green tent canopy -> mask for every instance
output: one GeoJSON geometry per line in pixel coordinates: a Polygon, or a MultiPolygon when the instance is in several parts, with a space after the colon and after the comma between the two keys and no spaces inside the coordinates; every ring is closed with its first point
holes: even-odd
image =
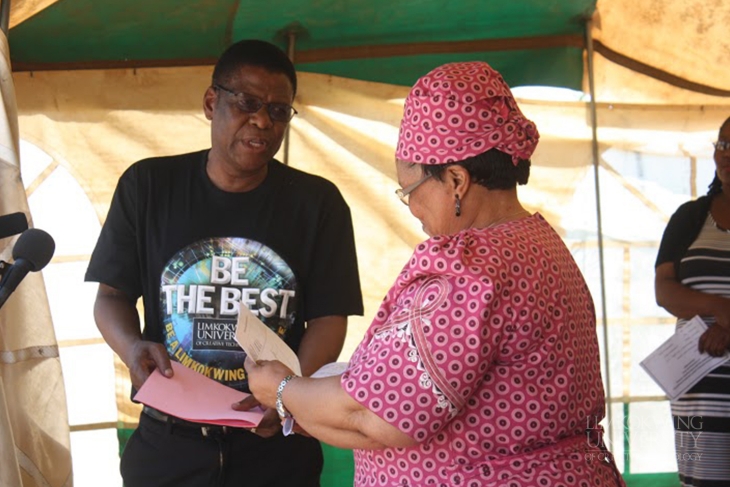
{"type": "Polygon", "coordinates": [[[288,51],[292,47],[298,70],[401,85],[410,85],[421,75],[437,65],[460,60],[484,60],[500,71],[510,85],[545,85],[580,89],[583,75],[583,41],[586,22],[595,10],[595,0],[517,0],[513,2],[356,0],[342,1],[282,0],[275,2],[145,0],[102,2],[91,0],[59,1],[11,29],[9,36],[14,71],[125,67],[210,65],[227,45],[242,38],[259,38],[275,42],[288,51]]]}

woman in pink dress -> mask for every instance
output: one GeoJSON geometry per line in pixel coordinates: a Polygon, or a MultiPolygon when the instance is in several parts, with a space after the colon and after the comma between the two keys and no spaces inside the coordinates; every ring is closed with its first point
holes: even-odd
{"type": "Polygon", "coordinates": [[[331,445],[355,449],[355,486],[605,486],[624,485],[602,438],[600,423],[605,411],[593,302],[582,275],[560,237],[539,214],[530,214],[517,199],[516,185],[528,182],[530,159],[539,138],[537,127],[523,116],[502,77],[484,62],[445,64],[418,80],[406,100],[396,155],[397,176],[403,188],[396,192],[430,237],[417,247],[385,298],[366,335],[341,376],[315,379],[295,376],[279,362],[245,362],[251,391],[262,404],[278,409],[282,417],[292,416],[303,431],[331,445]]]}

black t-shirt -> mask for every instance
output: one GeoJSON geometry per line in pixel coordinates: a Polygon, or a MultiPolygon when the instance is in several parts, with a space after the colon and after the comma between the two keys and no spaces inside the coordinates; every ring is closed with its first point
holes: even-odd
{"type": "Polygon", "coordinates": [[[207,151],[176,156],[147,159],[134,164],[121,176],[106,220],[84,279],[103,283],[120,290],[134,299],[143,296],[145,313],[144,339],[163,343],[173,359],[223,383],[242,390],[247,390],[243,363],[245,355],[233,338],[240,300],[297,352],[307,320],[323,316],[363,314],[350,210],[336,187],[325,179],[270,161],[266,178],[259,187],[245,193],[229,193],[216,188],[206,174],[207,151]]]}

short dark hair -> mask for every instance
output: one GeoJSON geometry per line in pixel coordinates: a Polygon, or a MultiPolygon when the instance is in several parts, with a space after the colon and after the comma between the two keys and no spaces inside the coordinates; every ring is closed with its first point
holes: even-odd
{"type": "Polygon", "coordinates": [[[254,39],[245,39],[237,42],[228,47],[219,58],[215,66],[212,77],[214,83],[224,82],[243,66],[255,66],[263,68],[273,73],[280,73],[286,75],[292,86],[293,94],[296,94],[297,86],[296,72],[293,64],[287,55],[279,47],[266,41],[254,39]]]}
{"type": "Polygon", "coordinates": [[[722,183],[716,173],[714,177],[708,188],[707,196],[712,197],[721,193],[722,193],[722,183]]]}
{"type": "MultiPolygon", "coordinates": [[[[719,179],[715,171],[715,175],[712,181],[708,187],[708,191],[707,195],[712,197],[718,194],[722,193],[722,183],[719,179]]],[[[719,129],[718,136],[729,123],[730,125],[730,117],[728,117],[722,124],[719,129]]]]}
{"type": "Polygon", "coordinates": [[[520,159],[516,166],[513,162],[511,156],[495,148],[493,148],[485,152],[463,160],[451,163],[436,165],[424,165],[423,170],[425,174],[429,174],[439,180],[443,180],[443,174],[447,167],[457,165],[464,167],[468,172],[474,182],[491,190],[500,189],[504,190],[515,188],[517,184],[523,185],[528,182],[531,164],[530,160],[520,159]]]}

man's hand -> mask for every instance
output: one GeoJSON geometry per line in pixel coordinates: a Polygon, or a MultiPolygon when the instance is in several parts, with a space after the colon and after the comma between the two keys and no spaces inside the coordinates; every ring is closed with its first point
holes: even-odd
{"type": "Polygon", "coordinates": [[[171,366],[169,357],[163,344],[142,340],[138,340],[132,347],[125,361],[128,367],[133,386],[138,391],[154,369],[158,369],[164,376],[169,378],[173,376],[173,371],[171,366]]]}
{"type": "Polygon", "coordinates": [[[173,373],[168,355],[165,347],[161,344],[143,340],[140,330],[139,315],[135,306],[136,298],[131,297],[120,290],[104,284],[100,284],[94,306],[94,315],[97,326],[105,340],[119,356],[128,368],[134,389],[139,390],[155,368],[159,369],[165,377],[172,377],[173,373]]]}
{"type": "Polygon", "coordinates": [[[730,331],[716,323],[709,327],[702,335],[699,340],[698,346],[700,353],[707,353],[712,356],[718,357],[723,355],[727,351],[730,346],[730,331]]]}
{"type": "MultiPolygon", "coordinates": [[[[282,429],[280,419],[275,409],[265,409],[263,418],[259,424],[250,431],[262,437],[267,438],[274,436],[282,429]]],[[[250,395],[239,402],[232,405],[232,409],[239,411],[246,411],[260,406],[260,404],[253,395],[250,395]]]]}

